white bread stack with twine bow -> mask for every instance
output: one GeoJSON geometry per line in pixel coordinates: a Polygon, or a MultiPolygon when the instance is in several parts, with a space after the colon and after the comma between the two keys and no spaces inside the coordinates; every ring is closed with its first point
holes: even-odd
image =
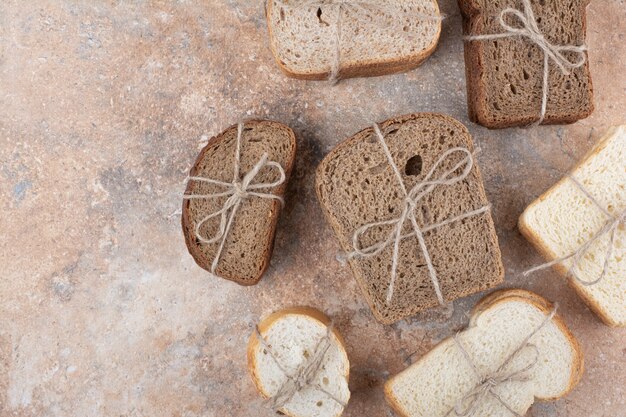
{"type": "Polygon", "coordinates": [[[520,217],[519,226],[521,232],[549,262],[526,272],[531,272],[551,266],[568,278],[570,284],[587,304],[608,326],[626,326],[626,125],[610,128],[594,149],[566,176],[530,205],[520,217]]]}
{"type": "Polygon", "coordinates": [[[406,71],[415,68],[435,50],[441,30],[441,17],[436,0],[266,0],[266,11],[271,49],[280,67],[287,75],[297,78],[313,80],[328,80],[335,82],[343,78],[374,76],[406,71]]]}
{"type": "Polygon", "coordinates": [[[349,370],[350,366],[343,339],[328,317],[319,311],[309,307],[295,307],[276,312],[261,321],[249,339],[247,354],[249,371],[258,390],[268,401],[268,406],[277,412],[293,417],[337,417],[341,415],[349,400],[350,394],[348,387],[349,370]]]}
{"type": "Polygon", "coordinates": [[[504,290],[492,294],[483,299],[472,311],[468,328],[454,336],[445,340],[408,368],[390,379],[385,385],[386,399],[401,417],[513,417],[523,417],[536,399],[542,401],[559,399],[569,393],[579,381],[583,372],[583,357],[579,345],[556,312],[555,307],[538,295],[524,290],[504,290]]]}

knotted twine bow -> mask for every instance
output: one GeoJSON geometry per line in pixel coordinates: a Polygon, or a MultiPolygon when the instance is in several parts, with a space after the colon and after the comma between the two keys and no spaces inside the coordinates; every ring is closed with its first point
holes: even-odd
{"type": "MultiPolygon", "coordinates": [[[[378,12],[384,14],[392,15],[398,11],[397,7],[394,7],[385,0],[379,3],[369,1],[349,0],[301,0],[298,5],[292,5],[287,3],[288,0],[273,0],[282,7],[299,9],[308,8],[317,8],[320,10],[324,7],[337,7],[337,16],[334,26],[334,34],[335,38],[334,47],[334,57],[331,63],[328,80],[334,85],[340,81],[342,33],[342,23],[344,15],[348,15],[362,24],[367,25],[377,25],[380,27],[387,27],[400,33],[404,33],[404,23],[398,19],[393,19],[391,24],[387,21],[377,18],[372,14],[378,12]],[[364,14],[367,18],[359,17],[359,13],[364,14]]],[[[419,13],[411,13],[411,17],[418,18],[422,20],[431,20],[440,21],[444,19],[444,16],[438,16],[419,13]]]]}
{"type": "Polygon", "coordinates": [[[237,133],[235,155],[233,167],[233,181],[229,183],[214,179],[196,176],[189,177],[188,181],[195,181],[218,186],[226,190],[204,194],[185,194],[182,199],[191,200],[213,199],[223,197],[228,197],[221,208],[205,216],[195,227],[195,236],[201,243],[210,244],[220,242],[211,266],[211,272],[214,273],[221,257],[227,237],[232,227],[235,217],[243,202],[250,197],[256,197],[265,199],[276,200],[283,204],[285,200],[274,194],[257,191],[276,187],[284,183],[286,179],[285,171],[279,163],[272,161],[268,161],[268,154],[264,153],[251,170],[241,180],[240,176],[241,144],[244,128],[244,123],[239,123],[237,133]],[[254,179],[264,167],[275,168],[280,176],[278,180],[270,183],[253,183],[254,179]],[[220,225],[214,236],[209,238],[204,237],[200,232],[201,227],[210,220],[220,216],[220,225]]]}
{"type": "Polygon", "coordinates": [[[458,221],[490,211],[490,205],[458,215],[438,223],[420,227],[416,221],[415,212],[419,202],[437,187],[443,185],[453,185],[466,179],[472,170],[474,161],[472,153],[468,149],[460,147],[452,148],[443,153],[434,164],[423,180],[407,191],[398,167],[394,162],[393,157],[377,124],[373,124],[373,129],[384,153],[398,181],[404,197],[401,215],[397,218],[369,223],[362,226],[354,232],[352,241],[353,251],[347,254],[348,259],[356,257],[369,257],[376,256],[393,243],[391,278],[386,297],[387,305],[391,302],[393,296],[399,258],[400,244],[404,239],[415,237],[418,241],[422,253],[424,257],[437,298],[440,305],[445,305],[437,275],[424,239],[424,233],[458,221]],[[364,248],[361,247],[361,237],[370,230],[383,226],[394,226],[385,239],[364,248]],[[438,168],[451,156],[458,153],[465,155],[463,159],[438,178],[431,179],[438,168]],[[403,228],[408,220],[412,228],[411,232],[403,234],[403,228]],[[459,168],[463,168],[461,175],[453,175],[459,168]]]}
{"type": "Polygon", "coordinates": [[[492,396],[512,414],[516,417],[523,417],[508,405],[495,390],[495,389],[503,384],[510,382],[525,382],[530,380],[530,376],[526,374],[538,363],[539,357],[539,353],[538,348],[534,345],[529,343],[530,339],[535,335],[550,322],[556,313],[558,305],[556,305],[537,328],[536,327],[494,372],[486,376],[482,376],[475,363],[461,343],[458,334],[454,336],[453,340],[465,359],[470,365],[474,374],[480,382],[477,386],[464,395],[445,416],[469,417],[475,413],[482,402],[488,395],[492,396]],[[533,360],[523,368],[518,370],[508,370],[506,369],[513,360],[525,349],[532,349],[535,355],[533,360]]]}
{"type": "Polygon", "coordinates": [[[541,109],[539,120],[533,124],[538,125],[544,121],[546,115],[549,90],[549,66],[550,60],[555,63],[564,75],[569,75],[573,69],[583,66],[586,62],[587,58],[585,53],[587,49],[585,45],[578,46],[572,45],[561,46],[550,43],[543,35],[540,30],[531,5],[530,0],[522,0],[524,8],[523,12],[514,8],[507,8],[502,11],[499,16],[499,24],[508,32],[497,34],[491,34],[471,36],[465,36],[463,40],[474,41],[491,40],[518,36],[527,38],[531,42],[537,45],[544,52],[544,67],[541,109]],[[515,27],[508,24],[505,19],[508,16],[515,18],[521,23],[522,27],[515,27]],[[564,54],[568,52],[572,52],[578,55],[578,60],[572,61],[564,54]]]}
{"type": "Polygon", "coordinates": [[[263,337],[257,325],[256,336],[260,343],[287,379],[270,400],[271,408],[276,411],[284,407],[286,403],[290,401],[296,393],[307,387],[312,387],[323,393],[342,406],[348,405],[326,390],[315,381],[319,373],[322,368],[322,364],[332,344],[331,340],[333,328],[332,323],[327,326],[327,332],[317,343],[312,354],[299,365],[293,374],[289,373],[280,362],[276,353],[263,337]]]}
{"type": "Polygon", "coordinates": [[[616,215],[612,214],[602,206],[598,200],[572,175],[567,176],[585,196],[608,217],[603,227],[587,241],[574,251],[564,256],[526,271],[522,274],[526,276],[534,272],[548,268],[565,261],[569,259],[574,259],[565,277],[573,277],[576,281],[585,286],[592,286],[603,280],[607,274],[616,241],[616,233],[619,225],[626,225],[626,209],[616,215]],[[587,254],[593,244],[598,240],[607,235],[609,236],[609,241],[604,259],[602,272],[598,278],[592,281],[585,281],[578,277],[575,272],[584,256],[587,254]]]}

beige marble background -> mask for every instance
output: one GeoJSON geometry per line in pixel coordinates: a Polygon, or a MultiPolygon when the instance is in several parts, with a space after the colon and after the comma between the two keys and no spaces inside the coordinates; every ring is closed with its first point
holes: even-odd
{"type": "Polygon", "coordinates": [[[0,416],[271,416],[256,392],[246,371],[245,346],[253,324],[263,315],[289,305],[313,305],[332,315],[347,341],[352,367],[352,400],[344,416],[391,416],[383,400],[382,382],[467,323],[466,314],[479,296],[456,302],[452,316],[419,317],[386,327],[375,322],[349,271],[333,260],[338,247],[313,194],[314,169],[323,156],[339,142],[374,121],[419,110],[447,113],[465,122],[484,149],[479,159],[494,212],[508,275],[506,286],[522,286],[561,303],[560,311],[583,346],[587,367],[584,379],[571,395],[557,402],[534,405],[530,417],[626,417],[626,329],[610,329],[600,323],[559,276],[550,271],[523,280],[518,273],[541,260],[519,233],[515,221],[526,205],[558,179],[550,167],[565,171],[589,150],[607,126],[626,122],[626,5],[623,0],[593,0],[590,5],[588,39],[598,110],[588,119],[569,126],[489,131],[467,121],[459,12],[454,0],[441,0],[442,10],[448,14],[438,50],[422,67],[406,74],[346,81],[333,88],[325,83],[290,80],[280,74],[269,50],[260,0],[157,1],[83,0],[1,0],[0,9],[0,416]],[[272,266],[260,285],[247,289],[212,277],[196,266],[186,251],[178,222],[183,180],[203,141],[245,116],[265,116],[291,125],[298,134],[299,156],[279,229],[272,266]]]}

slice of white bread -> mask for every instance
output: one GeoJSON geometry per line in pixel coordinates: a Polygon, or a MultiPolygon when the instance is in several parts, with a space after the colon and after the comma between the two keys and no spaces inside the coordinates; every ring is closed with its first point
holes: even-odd
{"type": "Polygon", "coordinates": [[[341,9],[340,37],[340,78],[371,76],[407,71],[416,67],[435,50],[441,31],[440,13],[436,0],[369,0],[347,5],[330,4],[320,5],[310,0],[267,0],[266,10],[271,49],[282,70],[288,75],[296,78],[316,80],[328,79],[337,58],[337,40],[336,23],[341,9]],[[394,26],[400,30],[391,30],[394,26]]]}
{"type": "MultiPolygon", "coordinates": [[[[329,318],[316,309],[305,307],[296,307],[275,312],[263,320],[258,326],[258,330],[264,340],[276,356],[274,360],[254,331],[249,341],[247,354],[249,371],[258,390],[266,399],[276,395],[282,385],[287,381],[287,377],[276,362],[276,359],[285,371],[294,376],[298,368],[312,353],[321,339],[326,337],[330,323],[329,318]]],[[[349,362],[342,338],[334,326],[330,335],[330,347],[324,356],[320,369],[315,378],[315,383],[305,387],[294,395],[279,411],[291,417],[339,417],[351,396],[348,388],[349,362]],[[327,394],[315,386],[323,387],[327,394]],[[327,393],[332,394],[333,399],[327,393]]]]}
{"type": "MultiPolygon", "coordinates": [[[[502,365],[506,360],[551,313],[553,306],[539,295],[523,290],[502,290],[485,297],[472,311],[469,327],[456,336],[481,375],[486,378],[502,365]]],[[[537,348],[521,350],[504,369],[513,371],[523,369],[530,364],[535,363],[524,375],[529,377],[523,381],[508,381],[497,386],[493,389],[511,409],[523,416],[535,400],[554,400],[567,394],[579,381],[583,372],[583,357],[578,343],[557,314],[527,341],[537,348]]],[[[385,385],[385,395],[390,405],[403,417],[441,417],[456,414],[452,410],[456,403],[480,384],[471,365],[453,339],[449,337],[407,369],[392,377],[385,385]]],[[[477,405],[472,415],[478,417],[512,417],[511,413],[494,396],[487,394],[477,405]]]]}
{"type": "MultiPolygon", "coordinates": [[[[520,231],[539,251],[548,260],[558,259],[576,250],[603,228],[608,218],[569,178],[565,177],[530,205],[521,216],[519,222],[520,231]]],[[[571,173],[597,201],[614,216],[626,210],[626,124],[610,129],[597,145],[571,173]]],[[[572,277],[569,281],[571,285],[595,313],[607,324],[613,326],[626,326],[626,227],[622,225],[617,227],[614,245],[607,272],[603,279],[595,285],[585,286],[572,277]]],[[[609,241],[608,235],[594,242],[573,272],[583,282],[593,282],[601,275],[609,241]]],[[[554,266],[561,274],[566,275],[572,264],[569,260],[554,266]]]]}

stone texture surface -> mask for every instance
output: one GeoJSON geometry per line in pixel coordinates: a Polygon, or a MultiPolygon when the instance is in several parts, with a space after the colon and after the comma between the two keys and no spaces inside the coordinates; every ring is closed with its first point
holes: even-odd
{"type": "Polygon", "coordinates": [[[589,8],[589,48],[598,108],[591,118],[569,126],[489,131],[467,121],[459,12],[454,0],[440,1],[447,14],[439,49],[421,68],[406,74],[346,81],[333,88],[325,83],[288,80],[278,71],[267,45],[261,1],[242,0],[172,1],[3,0],[0,4],[0,231],[0,416],[271,416],[256,392],[246,371],[245,346],[254,323],[263,315],[289,305],[311,305],[330,313],[346,338],[352,365],[352,399],[345,416],[383,416],[392,414],[383,401],[382,382],[466,324],[466,314],[479,296],[455,302],[454,312],[435,312],[390,326],[377,325],[349,272],[334,260],[338,246],[321,213],[313,191],[314,167],[334,145],[372,122],[407,112],[432,111],[447,113],[467,124],[484,151],[479,158],[494,211],[508,275],[506,285],[526,287],[561,303],[561,313],[583,345],[587,367],[583,381],[567,399],[534,406],[528,415],[539,417],[597,417],[626,415],[626,329],[611,329],[602,325],[558,276],[550,271],[523,280],[519,271],[541,260],[516,229],[516,219],[526,205],[559,178],[554,169],[565,171],[589,150],[607,126],[626,122],[626,7],[623,0],[593,0],[589,8]],[[212,277],[195,265],[185,248],[178,215],[185,176],[204,140],[246,116],[270,117],[293,126],[299,137],[299,157],[278,231],[273,264],[261,284],[247,289],[212,277]]]}

